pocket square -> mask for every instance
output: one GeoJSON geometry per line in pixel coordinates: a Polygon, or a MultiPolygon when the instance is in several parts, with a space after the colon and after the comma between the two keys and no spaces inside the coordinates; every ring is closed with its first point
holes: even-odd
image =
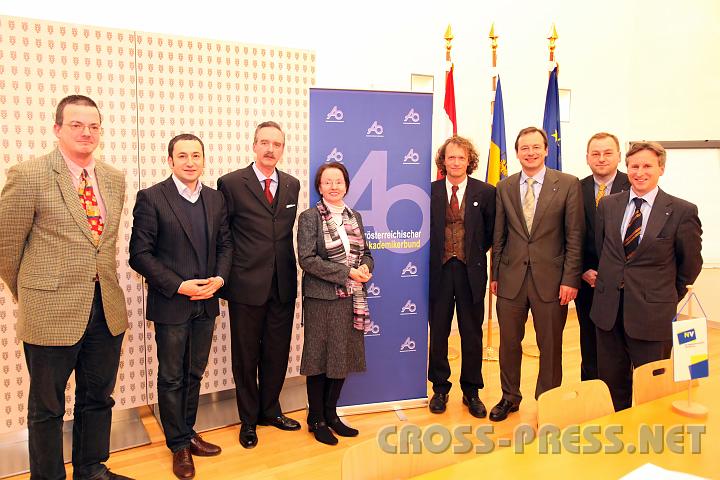
{"type": "Polygon", "coordinates": [[[296,204],[289,204],[285,206],[287,207],[285,208],[291,208],[296,206],[296,204]]]}

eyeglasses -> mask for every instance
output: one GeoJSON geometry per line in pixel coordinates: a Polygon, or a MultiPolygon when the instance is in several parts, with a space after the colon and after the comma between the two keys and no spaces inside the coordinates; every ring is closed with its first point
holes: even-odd
{"type": "Polygon", "coordinates": [[[72,122],[68,124],[63,124],[64,126],[68,126],[71,132],[75,134],[79,134],[84,133],[85,129],[87,128],[91,135],[99,135],[102,131],[102,127],[98,124],[93,124],[87,125],[82,123],[76,122],[72,122]]]}
{"type": "Polygon", "coordinates": [[[329,181],[325,180],[327,181],[322,181],[321,184],[325,187],[331,187],[335,186],[336,187],[345,186],[345,184],[344,180],[333,181],[329,181]]]}

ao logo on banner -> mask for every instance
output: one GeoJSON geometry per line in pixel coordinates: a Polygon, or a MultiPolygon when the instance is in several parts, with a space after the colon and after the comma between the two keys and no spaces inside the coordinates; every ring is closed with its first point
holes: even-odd
{"type": "Polygon", "coordinates": [[[407,264],[403,269],[401,273],[401,278],[416,277],[418,276],[418,268],[411,261],[407,263],[407,264]]]}
{"type": "Polygon", "coordinates": [[[326,117],[325,122],[330,123],[344,123],[343,119],[344,115],[343,111],[341,110],[335,104],[326,117]]]}

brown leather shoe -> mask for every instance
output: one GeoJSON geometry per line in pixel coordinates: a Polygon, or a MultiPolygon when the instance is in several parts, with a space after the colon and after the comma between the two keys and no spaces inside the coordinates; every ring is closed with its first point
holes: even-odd
{"type": "Polygon", "coordinates": [[[195,475],[195,469],[190,447],[186,447],[180,450],[179,450],[173,454],[173,472],[177,478],[184,480],[192,479],[195,475]]]}
{"type": "Polygon", "coordinates": [[[193,456],[201,456],[206,457],[219,455],[222,451],[220,447],[204,440],[202,438],[198,433],[190,441],[190,451],[193,456]]]}

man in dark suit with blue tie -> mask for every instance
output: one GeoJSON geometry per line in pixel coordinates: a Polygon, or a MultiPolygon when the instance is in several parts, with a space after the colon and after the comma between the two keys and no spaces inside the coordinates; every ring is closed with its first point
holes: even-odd
{"type": "Polygon", "coordinates": [[[590,310],[592,303],[598,264],[598,257],[595,245],[595,221],[598,201],[605,196],[626,191],[631,187],[626,174],[618,170],[620,155],[619,141],[615,135],[600,131],[591,137],[587,145],[586,161],[593,173],[581,180],[582,195],[585,217],[585,238],[583,248],[583,269],[582,280],[575,303],[580,328],[581,380],[597,379],[597,354],[595,326],[590,317],[590,310]]]}
{"type": "Polygon", "coordinates": [[[478,167],[478,154],[470,141],[462,137],[454,136],[445,141],[438,151],[436,165],[445,178],[432,183],[431,190],[430,261],[430,338],[428,378],[433,385],[434,393],[429,403],[431,413],[441,413],[445,411],[451,385],[448,380],[451,372],[448,360],[448,341],[454,310],[456,310],[461,341],[462,362],[460,380],[463,402],[474,417],[485,418],[487,411],[477,392],[484,387],[482,373],[482,327],[484,319],[484,301],[487,282],[487,265],[486,254],[492,243],[495,213],[495,187],[468,176],[478,167]]]}
{"type": "Polygon", "coordinates": [[[239,438],[241,445],[245,448],[254,448],[258,442],[256,425],[270,425],[283,430],[300,430],[300,423],[282,414],[279,398],[285,378],[291,341],[297,285],[297,270],[292,231],[296,216],[300,184],[296,178],[275,168],[284,153],[285,135],[277,122],[262,122],[256,129],[253,144],[255,162],[248,167],[226,174],[218,180],[218,188],[224,195],[228,209],[228,215],[234,250],[229,282],[221,292],[222,298],[228,299],[231,328],[232,362],[239,416],[242,423],[239,438]]]}
{"type": "Polygon", "coordinates": [[[616,411],[632,406],[632,369],[644,364],[670,357],[672,346],[672,321],[675,316],[678,303],[684,296],[687,290],[686,286],[694,282],[702,269],[701,242],[702,231],[697,208],[694,204],[670,195],[658,188],[658,179],[664,172],[666,154],[664,148],[656,143],[639,142],[632,145],[626,155],[627,172],[632,188],[628,191],[606,197],[599,201],[596,230],[596,243],[599,259],[591,317],[596,326],[598,369],[599,378],[608,384],[616,411]]]}
{"type": "Polygon", "coordinates": [[[215,320],[219,313],[219,300],[215,294],[228,277],[232,258],[232,245],[228,227],[225,203],[223,195],[199,182],[204,166],[204,146],[199,138],[190,134],[181,134],[171,140],[168,147],[168,162],[173,172],[169,178],[151,187],[138,192],[133,214],[134,218],[130,247],[130,266],[146,278],[148,286],[146,317],[155,324],[158,364],[158,398],[161,420],[168,448],[173,452],[173,472],[180,479],[194,478],[195,473],[192,456],[212,456],[220,454],[220,447],[205,441],[194,430],[201,382],[209,357],[215,320]]]}

